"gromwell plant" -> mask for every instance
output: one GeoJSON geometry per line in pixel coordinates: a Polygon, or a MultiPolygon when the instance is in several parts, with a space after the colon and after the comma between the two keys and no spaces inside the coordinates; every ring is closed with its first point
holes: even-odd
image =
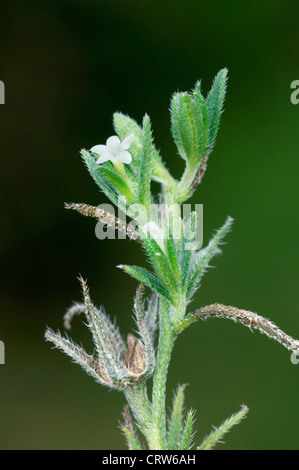
{"type": "MultiPolygon", "coordinates": [[[[89,150],[82,150],[81,154],[88,171],[105,196],[129,218],[129,222],[102,208],[80,203],[65,204],[67,208],[97,219],[107,226],[128,237],[137,249],[143,248],[150,266],[121,265],[117,266],[138,281],[138,285],[133,305],[133,311],[138,333],[128,333],[125,341],[121,333],[102,307],[98,308],[92,302],[86,281],[80,276],[84,302],[73,304],[64,317],[64,327],[69,330],[74,315],[84,314],[93,339],[95,350],[93,354],[89,354],[65,335],[46,329],[45,338],[68,355],[100,384],[123,393],[127,402],[121,427],[129,448],[139,450],[143,448],[155,449],[184,450],[193,448],[194,422],[194,410],[184,412],[185,385],[178,386],[174,396],[172,412],[169,417],[165,407],[167,371],[176,338],[198,319],[205,320],[210,317],[231,319],[272,338],[294,353],[299,355],[299,342],[287,335],[270,321],[252,312],[216,303],[189,311],[189,306],[212,259],[219,251],[223,239],[232,227],[233,219],[229,216],[204,249],[196,236],[199,222],[197,211],[192,211],[188,216],[182,217],[182,206],[194,193],[201,182],[206,170],[208,159],[214,147],[223,107],[227,81],[227,70],[223,69],[216,76],[207,97],[202,94],[201,82],[197,82],[192,92],[175,92],[171,100],[171,130],[179,155],[185,162],[185,168],[181,179],[177,180],[170,174],[154,144],[150,117],[145,115],[141,126],[124,114],[114,113],[113,120],[116,135],[108,138],[105,145],[96,145],[89,150]],[[159,182],[161,187],[159,195],[153,194],[151,181],[159,182]],[[151,396],[148,385],[152,379],[151,396]]],[[[248,409],[245,405],[211,433],[196,448],[200,450],[210,449],[237,423],[246,416],[248,409]]]]}

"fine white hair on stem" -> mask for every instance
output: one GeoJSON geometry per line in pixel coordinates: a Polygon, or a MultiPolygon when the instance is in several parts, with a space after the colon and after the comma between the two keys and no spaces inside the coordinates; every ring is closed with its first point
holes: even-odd
{"type": "Polygon", "coordinates": [[[132,240],[138,240],[140,237],[138,232],[134,228],[132,224],[128,224],[119,218],[115,217],[114,215],[107,211],[101,208],[82,203],[65,203],[65,208],[68,209],[75,210],[81,214],[86,216],[95,218],[101,221],[109,227],[116,229],[120,232],[128,236],[132,240]]]}
{"type": "Polygon", "coordinates": [[[211,317],[229,319],[242,324],[252,329],[258,330],[260,333],[264,334],[270,338],[275,340],[285,347],[287,349],[294,352],[299,353],[299,341],[286,334],[271,321],[253,312],[221,304],[212,304],[199,309],[194,312],[193,316],[203,320],[205,320],[211,317]]]}
{"type": "Polygon", "coordinates": [[[147,307],[145,315],[148,330],[152,338],[152,341],[154,341],[155,332],[157,327],[157,323],[159,304],[159,297],[157,293],[153,291],[153,294],[147,300],[147,307]]]}
{"type": "Polygon", "coordinates": [[[207,436],[206,436],[204,440],[198,448],[197,446],[197,450],[210,450],[218,443],[224,443],[220,440],[224,435],[230,431],[232,427],[239,423],[242,419],[246,418],[246,416],[249,410],[246,405],[242,405],[240,411],[234,414],[229,418],[224,421],[218,428],[213,425],[214,430],[207,436]]]}
{"type": "Polygon", "coordinates": [[[78,364],[91,376],[99,383],[106,384],[102,379],[97,372],[98,366],[93,356],[88,355],[85,350],[76,344],[70,339],[67,337],[62,337],[60,332],[55,333],[51,328],[47,328],[45,334],[45,339],[48,341],[53,343],[55,347],[63,351],[67,355],[72,358],[72,360],[78,364]]]}
{"type": "Polygon", "coordinates": [[[76,302],[68,309],[63,317],[63,322],[65,329],[70,330],[71,328],[71,323],[74,317],[75,316],[80,315],[80,314],[85,312],[86,308],[85,304],[84,303],[80,303],[76,302]]]}

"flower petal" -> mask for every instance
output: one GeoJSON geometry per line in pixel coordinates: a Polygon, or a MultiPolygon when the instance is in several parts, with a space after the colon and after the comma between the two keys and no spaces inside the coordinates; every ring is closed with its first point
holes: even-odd
{"type": "Polygon", "coordinates": [[[107,152],[107,153],[99,157],[96,162],[98,164],[104,163],[105,162],[111,160],[111,158],[113,158],[109,152],[107,152]]]}
{"type": "Polygon", "coordinates": [[[119,140],[118,136],[112,136],[107,139],[106,144],[110,151],[114,154],[116,154],[120,149],[120,138],[119,140]]]}
{"type": "Polygon", "coordinates": [[[121,143],[121,149],[124,150],[128,150],[131,145],[135,137],[134,134],[131,134],[127,136],[121,143]]]}
{"type": "Polygon", "coordinates": [[[97,145],[93,146],[90,150],[90,151],[99,155],[103,155],[109,151],[109,150],[106,145],[97,145]]]}
{"type": "Polygon", "coordinates": [[[115,154],[115,158],[120,161],[127,164],[131,163],[132,159],[132,158],[131,154],[127,151],[120,151],[122,152],[118,152],[116,156],[115,154]]]}

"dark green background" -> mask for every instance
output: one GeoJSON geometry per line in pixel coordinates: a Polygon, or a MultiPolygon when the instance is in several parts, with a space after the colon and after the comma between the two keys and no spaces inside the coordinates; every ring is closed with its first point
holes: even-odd
{"type": "MultiPolygon", "coordinates": [[[[79,157],[79,150],[105,141],[112,133],[112,113],[117,110],[128,114],[140,122],[145,111],[152,117],[155,141],[170,169],[178,177],[183,168],[169,133],[169,103],[172,92],[189,90],[200,77],[207,92],[216,73],[222,67],[229,68],[229,88],[222,123],[215,150],[209,161],[208,171],[192,202],[204,204],[204,241],[230,215],[235,218],[234,228],[214,266],[206,276],[193,304],[194,308],[213,302],[220,302],[253,310],[271,319],[293,336],[299,337],[298,246],[299,107],[290,103],[290,83],[299,78],[298,56],[299,44],[299,6],[297,1],[174,0],[170,1],[54,0],[11,2],[1,7],[0,58],[0,78],[6,84],[6,104],[0,107],[1,179],[1,289],[0,337],[6,345],[6,365],[0,366],[0,447],[4,449],[119,449],[125,446],[117,425],[124,403],[122,394],[102,388],[58,351],[53,351],[43,339],[44,325],[62,329],[61,317],[72,300],[80,300],[80,289],[76,276],[81,273],[88,278],[94,302],[105,305],[108,314],[116,317],[124,334],[132,327],[131,310],[136,283],[115,267],[121,263],[136,264],[145,263],[143,255],[132,241],[98,240],[94,233],[95,222],[63,209],[64,201],[84,202],[96,205],[106,200],[89,176],[79,157]]],[[[169,406],[176,383],[188,383],[186,405],[197,410],[197,442],[244,402],[251,408],[248,418],[232,431],[218,448],[233,449],[298,449],[298,405],[299,365],[291,365],[289,352],[276,343],[231,322],[212,320],[196,324],[177,341],[169,373],[169,406]]],[[[76,319],[71,336],[91,348],[90,338],[84,326],[76,319]]]]}

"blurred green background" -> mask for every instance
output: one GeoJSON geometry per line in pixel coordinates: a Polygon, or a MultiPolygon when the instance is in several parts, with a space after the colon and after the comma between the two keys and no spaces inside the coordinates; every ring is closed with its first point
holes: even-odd
{"type": "MultiPolygon", "coordinates": [[[[200,77],[207,92],[217,71],[226,66],[229,70],[229,86],[221,128],[205,177],[191,203],[204,203],[204,243],[229,214],[235,218],[235,224],[221,255],[214,260],[214,267],[206,275],[193,304],[194,308],[210,303],[219,302],[252,310],[270,318],[292,336],[299,338],[298,235],[299,107],[290,103],[291,81],[298,79],[299,5],[295,0],[247,1],[193,0],[177,1],[90,0],[30,1],[2,3],[0,39],[0,78],[6,85],[6,104],[0,107],[1,173],[2,206],[0,239],[1,283],[0,338],[6,345],[6,364],[0,367],[0,448],[6,449],[121,449],[126,447],[118,428],[124,400],[120,393],[105,390],[42,339],[45,326],[62,329],[61,317],[72,300],[81,300],[80,288],[76,277],[79,273],[88,278],[94,303],[103,304],[125,334],[134,326],[130,316],[136,283],[115,267],[118,263],[145,264],[144,256],[131,241],[98,240],[94,235],[95,222],[63,208],[64,201],[84,202],[96,205],[107,201],[90,178],[79,156],[79,149],[104,142],[112,133],[112,113],[117,110],[128,114],[140,122],[145,112],[151,115],[156,144],[174,175],[178,178],[183,168],[169,131],[169,103],[172,92],[189,90],[200,77]]],[[[169,407],[176,383],[188,383],[186,405],[197,410],[197,443],[212,429],[246,402],[250,409],[249,417],[226,437],[223,449],[299,449],[298,408],[299,366],[291,364],[290,353],[274,342],[241,326],[221,320],[196,323],[177,340],[169,373],[168,388],[169,407]]],[[[71,335],[91,349],[90,337],[80,320],[75,320],[71,335]]]]}

